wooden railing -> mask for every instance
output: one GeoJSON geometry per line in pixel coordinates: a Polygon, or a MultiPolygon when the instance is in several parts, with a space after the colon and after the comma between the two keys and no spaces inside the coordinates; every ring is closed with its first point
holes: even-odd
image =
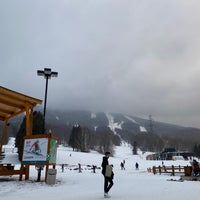
{"type": "Polygon", "coordinates": [[[14,169],[14,165],[10,164],[0,164],[0,176],[6,176],[19,175],[19,180],[22,180],[22,175],[25,175],[25,169],[26,168],[22,167],[18,170],[16,170],[14,169]]]}
{"type": "Polygon", "coordinates": [[[154,174],[159,174],[166,173],[172,175],[170,176],[175,176],[175,174],[182,174],[191,173],[191,166],[177,166],[171,165],[173,166],[157,166],[159,167],[153,166],[152,168],[148,168],[147,170],[148,172],[152,172],[154,174]]]}

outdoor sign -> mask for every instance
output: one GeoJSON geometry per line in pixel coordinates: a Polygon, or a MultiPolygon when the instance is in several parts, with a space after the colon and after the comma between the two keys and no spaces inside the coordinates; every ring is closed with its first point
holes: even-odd
{"type": "Polygon", "coordinates": [[[50,153],[49,164],[55,164],[56,162],[57,148],[57,140],[53,138],[51,138],[50,141],[50,153]]]}
{"type": "Polygon", "coordinates": [[[34,138],[30,139],[25,139],[24,141],[24,145],[22,161],[23,164],[46,164],[46,163],[48,156],[47,152],[48,150],[48,138],[34,138]]]}

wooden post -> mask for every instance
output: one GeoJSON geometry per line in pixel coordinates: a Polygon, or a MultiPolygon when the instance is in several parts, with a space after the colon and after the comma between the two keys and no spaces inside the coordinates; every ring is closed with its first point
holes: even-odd
{"type": "Polygon", "coordinates": [[[175,169],[173,164],[172,167],[172,174],[170,175],[175,176],[175,169]]]}
{"type": "Polygon", "coordinates": [[[32,117],[33,112],[33,108],[29,105],[28,104],[27,102],[26,107],[26,136],[31,136],[32,134],[32,125],[33,115],[32,117]]]}
{"type": "MultiPolygon", "coordinates": [[[[33,114],[33,109],[27,102],[26,104],[26,136],[31,136],[32,134],[32,130],[33,114]]],[[[25,170],[25,180],[29,180],[29,177],[30,165],[26,165],[25,170]]]]}
{"type": "Polygon", "coordinates": [[[159,170],[160,175],[161,173],[161,166],[159,166],[158,168],[159,170]]]}
{"type": "Polygon", "coordinates": [[[19,181],[22,181],[23,175],[25,174],[25,170],[26,170],[24,165],[22,163],[20,169],[19,181]]]}
{"type": "Polygon", "coordinates": [[[3,133],[1,138],[0,149],[0,156],[2,152],[2,149],[4,142],[6,134],[7,126],[8,120],[6,119],[4,123],[3,133]]]}
{"type": "Polygon", "coordinates": [[[153,167],[152,170],[153,168],[153,173],[156,174],[156,167],[154,165],[153,167]]]}
{"type": "Polygon", "coordinates": [[[47,176],[49,168],[49,164],[46,164],[46,168],[45,177],[45,183],[47,180],[47,176]]]}

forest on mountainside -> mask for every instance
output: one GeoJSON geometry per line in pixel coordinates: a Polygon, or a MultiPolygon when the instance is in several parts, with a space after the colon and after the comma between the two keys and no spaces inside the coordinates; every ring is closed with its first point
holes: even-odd
{"type": "MultiPolygon", "coordinates": [[[[70,137],[73,131],[74,127],[78,125],[81,128],[82,136],[85,135],[86,138],[82,137],[82,141],[85,141],[86,146],[79,149],[78,150],[87,152],[93,149],[103,152],[108,146],[117,145],[123,140],[132,145],[137,142],[137,147],[144,151],[160,152],[165,148],[172,147],[179,151],[192,151],[197,150],[200,144],[200,130],[195,128],[191,128],[153,121],[151,128],[149,125],[149,121],[142,118],[132,117],[135,123],[122,114],[118,114],[112,113],[113,123],[116,127],[112,130],[109,126],[109,120],[103,112],[97,113],[92,113],[88,111],[74,111],[49,111],[46,120],[46,130],[56,135],[59,139],[58,144],[70,145],[70,137]],[[141,132],[139,127],[144,127],[147,132],[141,132]],[[107,147],[105,143],[109,140],[107,147]]],[[[7,142],[8,137],[18,137],[20,129],[23,130],[22,126],[24,118],[24,114],[9,121],[5,143],[7,142]]],[[[33,134],[37,134],[41,133],[38,128],[41,124],[41,115],[40,118],[37,122],[33,127],[33,134]]],[[[0,124],[0,137],[3,129],[3,124],[0,124]]]]}

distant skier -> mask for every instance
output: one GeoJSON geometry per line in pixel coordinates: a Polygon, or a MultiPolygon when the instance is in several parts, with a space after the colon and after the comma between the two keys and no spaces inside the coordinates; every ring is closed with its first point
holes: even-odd
{"type": "Polygon", "coordinates": [[[137,171],[139,169],[139,165],[136,161],[135,167],[137,171]]]}
{"type": "Polygon", "coordinates": [[[120,165],[122,170],[125,170],[124,163],[124,161],[123,163],[122,161],[120,165]]]}
{"type": "Polygon", "coordinates": [[[198,176],[200,171],[200,167],[198,162],[194,159],[192,165],[194,176],[198,176]]]}

